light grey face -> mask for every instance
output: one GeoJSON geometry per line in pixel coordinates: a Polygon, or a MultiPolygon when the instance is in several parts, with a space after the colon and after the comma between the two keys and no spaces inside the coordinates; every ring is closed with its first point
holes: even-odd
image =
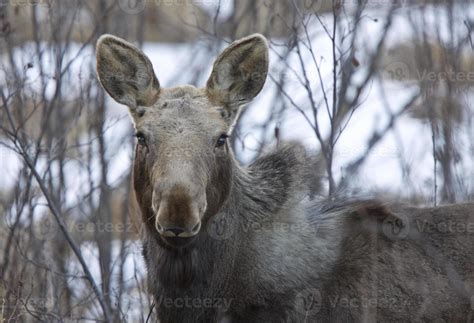
{"type": "Polygon", "coordinates": [[[225,146],[227,136],[228,126],[221,116],[218,108],[211,108],[204,104],[208,99],[204,96],[192,98],[189,94],[190,89],[185,92],[180,88],[168,90],[167,94],[156,103],[157,109],[147,109],[140,118],[136,118],[135,124],[139,145],[137,153],[144,155],[150,169],[153,183],[152,209],[156,215],[155,226],[159,233],[168,237],[191,237],[199,232],[200,224],[207,207],[207,198],[206,191],[217,163],[227,157],[228,151],[225,146]]]}
{"type": "Polygon", "coordinates": [[[266,78],[268,67],[268,51],[265,39],[259,35],[253,35],[233,43],[217,58],[206,87],[199,89],[192,86],[184,86],[166,89],[161,88],[148,58],[137,48],[121,39],[106,34],[99,39],[97,46],[97,69],[99,78],[105,90],[118,102],[128,106],[135,125],[137,138],[134,178],[138,201],[142,208],[152,210],[154,227],[169,245],[178,245],[199,233],[205,214],[217,212],[230,186],[231,154],[225,140],[230,134],[241,105],[247,103],[259,93],[266,78]]]}

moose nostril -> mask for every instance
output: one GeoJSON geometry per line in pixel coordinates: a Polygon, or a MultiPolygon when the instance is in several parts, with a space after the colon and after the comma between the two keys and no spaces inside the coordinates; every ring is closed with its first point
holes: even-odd
{"type": "Polygon", "coordinates": [[[201,222],[200,222],[196,224],[192,229],[191,233],[196,234],[198,232],[199,232],[201,226],[201,222]]]}
{"type": "Polygon", "coordinates": [[[162,226],[158,223],[156,224],[158,232],[160,232],[160,233],[164,231],[162,226]]]}
{"type": "Polygon", "coordinates": [[[194,236],[198,234],[200,230],[201,226],[201,222],[199,222],[191,228],[193,229],[178,227],[179,226],[168,227],[164,227],[158,223],[156,223],[156,227],[160,235],[168,237],[172,237],[189,238],[194,236]]]}
{"type": "Polygon", "coordinates": [[[177,227],[172,227],[170,228],[165,229],[167,230],[165,231],[174,233],[175,236],[178,236],[185,231],[184,229],[177,227]]]}

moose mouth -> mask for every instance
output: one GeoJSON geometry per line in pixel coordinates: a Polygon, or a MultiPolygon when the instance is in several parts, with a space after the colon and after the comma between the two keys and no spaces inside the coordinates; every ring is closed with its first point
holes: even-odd
{"type": "Polygon", "coordinates": [[[172,237],[160,235],[160,239],[164,242],[169,246],[175,248],[182,248],[190,246],[196,239],[196,236],[190,237],[172,237]]]}

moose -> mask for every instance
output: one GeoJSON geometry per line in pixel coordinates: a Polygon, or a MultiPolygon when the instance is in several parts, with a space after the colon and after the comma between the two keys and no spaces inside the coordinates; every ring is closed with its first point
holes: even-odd
{"type": "Polygon", "coordinates": [[[147,269],[148,286],[160,322],[418,322],[426,321],[471,322],[474,318],[474,204],[470,203],[424,208],[377,200],[338,197],[325,199],[311,196],[309,192],[313,156],[298,142],[285,143],[264,154],[246,167],[238,164],[228,140],[240,112],[263,88],[268,73],[269,57],[267,41],[262,35],[255,34],[231,43],[217,58],[205,88],[188,85],[162,89],[148,57],[131,43],[111,35],[103,35],[98,39],[96,51],[98,77],[105,91],[118,103],[128,106],[137,137],[133,169],[133,185],[143,224],[143,253],[147,269]]]}

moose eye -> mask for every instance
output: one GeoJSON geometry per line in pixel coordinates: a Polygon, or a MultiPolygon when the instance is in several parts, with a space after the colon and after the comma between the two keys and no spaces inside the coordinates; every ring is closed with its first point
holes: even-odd
{"type": "Polygon", "coordinates": [[[137,132],[135,136],[136,136],[138,143],[138,144],[143,145],[145,145],[146,142],[144,134],[141,132],[137,132]]]}
{"type": "Polygon", "coordinates": [[[221,134],[217,141],[215,146],[217,147],[221,147],[222,146],[226,143],[226,138],[227,140],[228,136],[227,134],[221,134]]]}

